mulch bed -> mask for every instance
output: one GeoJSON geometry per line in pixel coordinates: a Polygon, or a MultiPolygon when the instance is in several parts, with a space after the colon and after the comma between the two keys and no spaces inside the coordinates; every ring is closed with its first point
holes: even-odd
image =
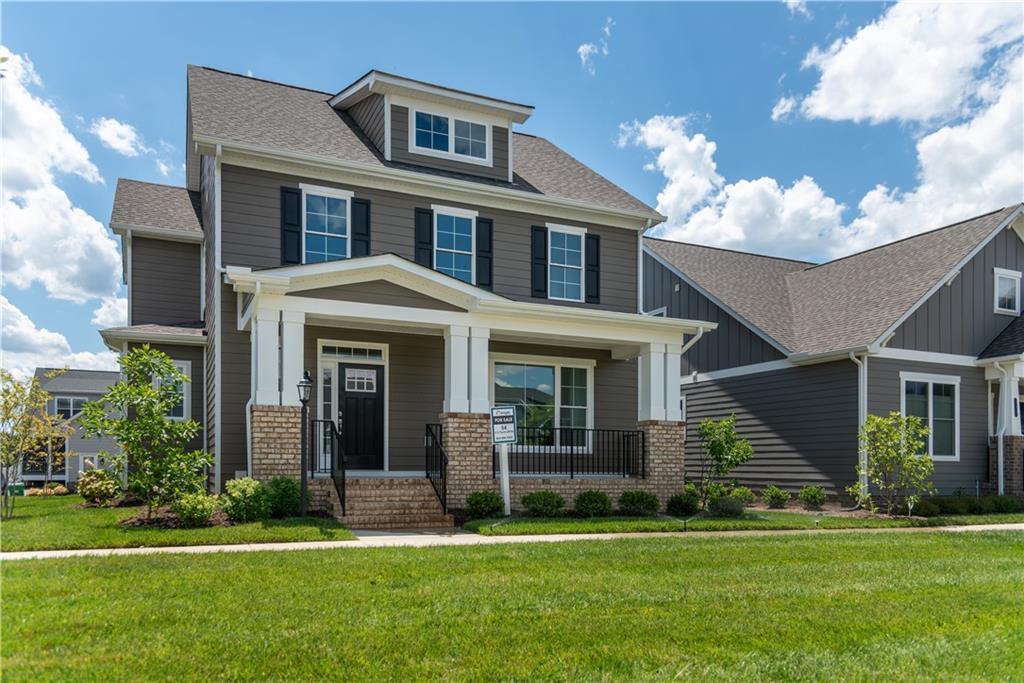
{"type": "MultiPolygon", "coordinates": [[[[145,510],[141,511],[138,515],[124,519],[120,523],[125,526],[140,528],[154,528],[167,529],[186,528],[180,518],[167,507],[161,507],[154,510],[152,517],[147,518],[145,510]]],[[[228,527],[234,525],[223,510],[219,509],[213,514],[209,523],[204,527],[228,527]]]]}

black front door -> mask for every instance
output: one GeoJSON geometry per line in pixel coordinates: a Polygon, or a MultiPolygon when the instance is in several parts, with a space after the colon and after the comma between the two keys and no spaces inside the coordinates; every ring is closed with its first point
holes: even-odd
{"type": "Polygon", "coordinates": [[[384,366],[339,363],[339,418],[342,442],[349,469],[384,470],[384,366]]]}

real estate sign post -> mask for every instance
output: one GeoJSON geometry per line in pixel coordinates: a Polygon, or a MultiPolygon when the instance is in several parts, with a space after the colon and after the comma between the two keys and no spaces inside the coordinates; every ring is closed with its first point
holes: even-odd
{"type": "Polygon", "coordinates": [[[517,442],[518,429],[515,408],[510,406],[491,407],[491,421],[492,443],[500,446],[499,453],[499,463],[501,494],[504,501],[504,512],[508,517],[511,513],[508,448],[508,444],[517,442]]]}

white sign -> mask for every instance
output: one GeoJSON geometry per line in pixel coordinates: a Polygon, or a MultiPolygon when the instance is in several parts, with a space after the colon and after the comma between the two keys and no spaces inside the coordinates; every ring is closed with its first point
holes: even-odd
{"type": "Polygon", "coordinates": [[[517,439],[517,424],[515,407],[492,407],[491,412],[491,420],[492,444],[501,444],[516,443],[517,439]]]}

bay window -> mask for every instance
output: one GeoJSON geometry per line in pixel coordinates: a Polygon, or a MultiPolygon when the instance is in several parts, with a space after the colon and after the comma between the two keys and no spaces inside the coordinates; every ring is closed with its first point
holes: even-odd
{"type": "Polygon", "coordinates": [[[901,411],[904,416],[917,416],[929,430],[925,445],[926,451],[934,460],[959,460],[959,383],[961,379],[957,376],[931,375],[901,372],[901,411]]]}

